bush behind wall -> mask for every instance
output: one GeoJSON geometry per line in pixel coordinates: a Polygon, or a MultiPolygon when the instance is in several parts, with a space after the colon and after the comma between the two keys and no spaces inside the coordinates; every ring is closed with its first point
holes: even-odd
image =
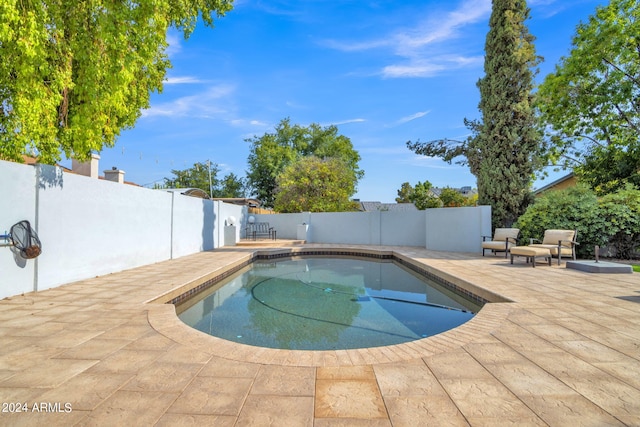
{"type": "Polygon", "coordinates": [[[602,247],[610,246],[617,258],[628,259],[634,256],[640,246],[640,191],[632,186],[628,186],[616,192],[598,198],[592,190],[585,186],[577,186],[565,190],[551,191],[537,198],[534,204],[530,205],[524,214],[520,216],[515,226],[521,229],[521,239],[519,244],[529,244],[529,238],[542,239],[545,229],[576,229],[578,233],[578,240],[580,244],[577,248],[578,257],[593,258],[595,245],[602,247]]]}

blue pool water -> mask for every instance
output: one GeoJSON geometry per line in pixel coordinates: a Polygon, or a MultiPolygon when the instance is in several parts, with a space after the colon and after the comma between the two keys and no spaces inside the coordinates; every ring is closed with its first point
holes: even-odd
{"type": "Polygon", "coordinates": [[[318,350],[363,348],[397,344],[431,336],[458,326],[472,318],[479,306],[393,262],[346,258],[309,257],[265,262],[258,261],[193,300],[189,300],[177,307],[178,315],[183,322],[211,335],[232,341],[257,346],[285,349],[318,350]]]}

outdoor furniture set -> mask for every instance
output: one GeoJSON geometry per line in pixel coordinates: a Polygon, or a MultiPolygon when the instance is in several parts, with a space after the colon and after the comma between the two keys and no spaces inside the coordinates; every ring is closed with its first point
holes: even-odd
{"type": "Polygon", "coordinates": [[[576,257],[577,234],[577,230],[546,230],[543,238],[541,242],[536,239],[530,239],[530,244],[527,246],[517,246],[517,241],[520,231],[518,228],[497,228],[494,232],[494,236],[483,236],[482,248],[484,257],[486,250],[490,250],[494,253],[499,252],[505,252],[505,259],[509,253],[511,264],[513,264],[514,257],[525,257],[528,264],[530,261],[534,268],[536,264],[536,258],[544,258],[550,266],[552,257],[557,257],[559,266],[562,257],[571,257],[574,261],[576,257]]]}

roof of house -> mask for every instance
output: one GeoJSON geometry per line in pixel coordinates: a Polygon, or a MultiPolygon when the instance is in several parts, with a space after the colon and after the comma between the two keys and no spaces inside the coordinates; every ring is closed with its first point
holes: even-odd
{"type": "Polygon", "coordinates": [[[261,201],[257,199],[249,198],[213,198],[213,200],[216,200],[221,201],[227,203],[246,206],[253,207],[260,207],[261,203],[261,201]]]}
{"type": "Polygon", "coordinates": [[[574,172],[570,172],[570,173],[538,189],[534,190],[534,195],[538,195],[556,187],[570,180],[575,180],[576,178],[574,174],[574,172]]]}
{"type": "MultiPolygon", "coordinates": [[[[477,190],[472,188],[471,186],[462,186],[464,187],[456,188],[451,188],[464,196],[472,196],[476,194],[477,194],[477,190]]],[[[444,188],[437,187],[433,187],[430,191],[433,196],[438,197],[441,195],[444,188]]]]}

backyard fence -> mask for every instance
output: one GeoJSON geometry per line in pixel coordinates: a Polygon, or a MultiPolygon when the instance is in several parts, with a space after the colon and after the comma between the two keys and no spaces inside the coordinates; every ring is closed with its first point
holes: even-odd
{"type": "Polygon", "coordinates": [[[54,287],[66,283],[154,263],[232,244],[244,236],[243,232],[250,215],[257,222],[268,222],[277,232],[278,239],[305,240],[309,243],[414,246],[435,250],[480,253],[481,236],[491,234],[490,207],[448,208],[409,212],[378,211],[374,212],[274,214],[248,213],[246,207],[98,179],[65,172],[59,167],[44,165],[29,166],[0,160],[0,234],[19,221],[28,220],[42,241],[42,254],[33,260],[24,260],[13,248],[0,247],[0,298],[54,287]],[[236,224],[235,230],[225,225],[236,224]]]}
{"type": "Polygon", "coordinates": [[[233,216],[239,223],[247,213],[244,207],[167,192],[112,182],[64,172],[58,167],[43,165],[32,166],[0,161],[0,233],[21,220],[28,220],[37,232],[42,244],[42,254],[34,260],[24,260],[9,248],[0,248],[0,298],[31,291],[47,289],[61,284],[158,262],[224,246],[224,221],[233,216]]]}

